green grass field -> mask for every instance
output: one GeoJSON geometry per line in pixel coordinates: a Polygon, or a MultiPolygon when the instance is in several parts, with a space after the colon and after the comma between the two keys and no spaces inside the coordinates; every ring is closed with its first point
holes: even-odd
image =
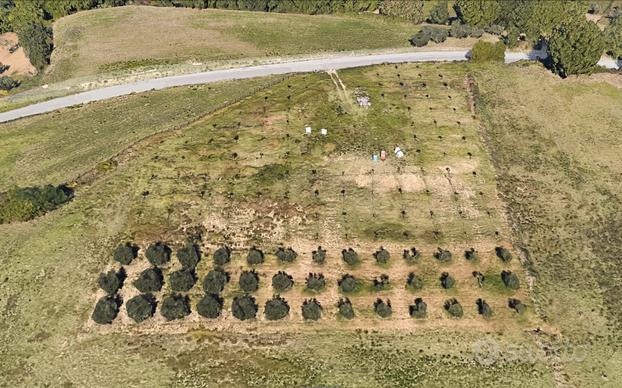
{"type": "MultiPolygon", "coordinates": [[[[604,79],[558,79],[539,67],[474,67],[468,64],[378,66],[344,71],[148,92],[0,126],[0,188],[75,181],[76,197],[72,202],[32,222],[0,225],[0,326],[0,372],[9,386],[108,386],[113,384],[171,386],[499,386],[607,385],[619,380],[619,356],[614,353],[619,336],[615,259],[619,162],[615,157],[617,110],[622,93],[604,79]],[[191,233],[200,233],[204,256],[196,271],[200,280],[211,267],[211,251],[224,242],[234,249],[233,261],[226,267],[233,277],[224,292],[226,312],[216,320],[201,319],[195,312],[184,320],[167,322],[159,315],[139,325],[129,320],[123,308],[112,325],[100,326],[88,319],[99,296],[97,274],[114,266],[111,251],[120,241],[131,240],[143,247],[159,239],[177,247],[191,233]],[[232,296],[239,294],[236,275],[247,266],[243,255],[251,244],[269,253],[260,267],[259,320],[239,322],[228,313],[232,296]],[[281,268],[294,276],[295,287],[283,294],[292,307],[287,319],[270,323],[263,318],[263,303],[272,296],[270,276],[281,268]],[[323,272],[327,279],[327,289],[316,296],[324,307],[324,317],[316,323],[302,321],[299,304],[311,295],[302,288],[307,272],[323,272]],[[350,296],[358,317],[349,322],[336,317],[337,279],[347,271],[362,280],[362,289],[350,296]],[[271,253],[280,245],[293,246],[300,255],[294,264],[280,265],[271,253]],[[428,318],[418,321],[408,317],[408,305],[419,295],[428,303],[428,318]],[[371,305],[376,297],[391,298],[394,314],[388,319],[376,318],[371,305]],[[522,286],[516,293],[505,289],[497,274],[504,268],[518,273],[522,286]],[[371,153],[399,145],[407,157],[373,163],[371,153]],[[460,319],[450,319],[441,306],[449,296],[459,299],[466,314],[460,319]],[[364,260],[357,268],[349,268],[339,258],[340,249],[353,246],[364,260]],[[410,270],[422,276],[425,287],[417,293],[404,289],[404,279],[410,270]],[[381,244],[392,253],[388,267],[375,264],[371,255],[381,244]],[[392,287],[375,293],[370,280],[382,272],[390,275],[392,287]],[[400,252],[414,245],[423,252],[419,263],[407,265],[400,252]],[[504,265],[493,253],[495,245],[512,246],[513,261],[504,265]],[[309,252],[319,245],[329,250],[325,265],[312,265],[309,252]],[[441,271],[447,271],[458,280],[456,288],[443,291],[437,282],[441,271]],[[507,297],[519,297],[529,308],[521,317],[507,307],[507,297]],[[453,261],[438,264],[431,254],[438,246],[452,250],[453,261]],[[476,314],[475,299],[481,297],[494,309],[488,320],[476,314]],[[371,96],[371,108],[357,107],[353,96],[361,91],[371,96]],[[481,258],[472,264],[463,259],[464,249],[476,247],[481,258]],[[480,289],[471,273],[478,269],[488,278],[480,289]],[[310,137],[303,132],[308,124],[316,130],[310,137]],[[316,132],[323,127],[329,130],[325,138],[316,132]]],[[[120,294],[126,299],[136,293],[130,282],[146,264],[143,253],[127,269],[130,277],[120,294]]],[[[189,293],[193,309],[202,292],[200,282],[189,293]]],[[[165,275],[177,268],[175,263],[164,269],[165,275]]],[[[157,298],[169,293],[167,284],[157,298]]]]}

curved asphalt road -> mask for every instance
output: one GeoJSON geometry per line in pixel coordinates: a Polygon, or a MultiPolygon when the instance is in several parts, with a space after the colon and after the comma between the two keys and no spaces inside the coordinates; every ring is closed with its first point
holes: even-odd
{"type": "MultiPolygon", "coordinates": [[[[9,111],[0,113],[0,123],[6,122],[29,116],[45,113],[72,106],[134,93],[179,86],[258,77],[280,74],[320,71],[357,67],[386,63],[449,61],[463,61],[468,59],[469,50],[456,50],[454,51],[439,51],[351,56],[346,55],[332,58],[298,61],[283,63],[228,69],[166,77],[135,82],[97,89],[68,96],[57,98],[9,111]]],[[[522,52],[506,53],[506,63],[522,60],[528,60],[546,56],[544,52],[535,51],[528,53],[522,52]]]]}

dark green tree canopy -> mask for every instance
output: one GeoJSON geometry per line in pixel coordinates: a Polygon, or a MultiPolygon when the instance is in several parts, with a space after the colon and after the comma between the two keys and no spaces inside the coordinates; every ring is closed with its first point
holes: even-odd
{"type": "Polygon", "coordinates": [[[189,315],[191,311],[190,308],[189,298],[184,295],[174,293],[164,298],[161,305],[160,310],[161,315],[169,321],[174,320],[181,319],[189,315]]]}
{"type": "Polygon", "coordinates": [[[98,282],[99,287],[105,291],[109,295],[113,295],[121,288],[126,277],[126,273],[122,267],[119,271],[111,270],[106,273],[102,273],[99,275],[98,282]]]}
{"type": "Polygon", "coordinates": [[[604,31],[604,37],[606,45],[606,51],[615,58],[618,59],[622,56],[622,17],[619,16],[611,20],[611,21],[604,31]]]}
{"type": "Polygon", "coordinates": [[[279,247],[276,252],[277,259],[282,262],[292,263],[296,258],[297,257],[297,253],[290,247],[286,248],[282,247],[279,247]]]}
{"type": "Polygon", "coordinates": [[[95,307],[91,317],[96,323],[101,324],[110,324],[116,317],[118,313],[119,309],[120,301],[118,297],[107,295],[98,300],[95,307]]]}
{"type": "Polygon", "coordinates": [[[454,298],[452,298],[447,300],[444,304],[445,309],[450,315],[454,317],[459,318],[463,316],[463,311],[462,307],[458,301],[454,298]]]}
{"type": "Polygon", "coordinates": [[[410,272],[407,278],[407,287],[408,287],[414,290],[419,290],[423,288],[423,280],[419,277],[413,272],[410,272]]]}
{"type": "Polygon", "coordinates": [[[233,299],[232,306],[232,313],[234,317],[242,321],[255,318],[258,310],[258,307],[255,301],[255,298],[249,295],[243,295],[241,296],[237,296],[233,299]]]}
{"type": "Polygon", "coordinates": [[[322,307],[320,303],[314,298],[310,299],[306,299],[303,303],[301,309],[302,311],[302,315],[305,320],[311,320],[316,321],[320,319],[322,314],[322,307]]]}
{"type": "Polygon", "coordinates": [[[348,265],[353,266],[359,263],[359,259],[358,255],[354,249],[350,248],[342,250],[342,258],[348,265]]]}
{"type": "Polygon", "coordinates": [[[286,300],[279,296],[280,295],[276,295],[271,299],[266,302],[264,312],[266,319],[271,320],[279,320],[285,318],[289,313],[290,308],[286,300]]]}
{"type": "Polygon", "coordinates": [[[426,317],[427,313],[427,305],[423,300],[422,298],[416,298],[413,304],[409,306],[409,313],[412,318],[422,319],[426,317]]]}
{"type": "Polygon", "coordinates": [[[570,75],[591,73],[595,68],[605,48],[605,43],[603,35],[597,25],[593,22],[582,19],[572,19],[564,21],[559,25],[554,28],[548,41],[548,50],[552,64],[553,71],[564,78],[570,75]]]}
{"type": "Polygon", "coordinates": [[[260,264],[264,262],[264,256],[263,252],[255,247],[251,247],[247,255],[247,261],[249,265],[256,265],[260,264]]]}
{"type": "Polygon", "coordinates": [[[240,273],[239,281],[239,285],[241,289],[245,292],[252,292],[256,291],[259,287],[259,276],[256,271],[252,270],[245,270],[240,273]]]}
{"type": "Polygon", "coordinates": [[[203,288],[206,293],[211,294],[219,294],[224,288],[226,284],[229,280],[229,274],[220,268],[215,268],[217,269],[210,270],[204,279],[203,284],[203,288]]]}
{"type": "Polygon", "coordinates": [[[171,272],[169,276],[169,283],[172,291],[179,292],[186,292],[190,290],[194,285],[196,281],[196,276],[194,271],[189,269],[182,269],[177,271],[171,272]]]}
{"type": "Polygon", "coordinates": [[[490,318],[492,315],[492,309],[487,303],[484,299],[479,298],[476,302],[478,313],[486,318],[490,318]]]}
{"type": "Polygon", "coordinates": [[[415,262],[419,259],[421,254],[420,251],[418,251],[416,247],[413,247],[409,249],[405,249],[403,252],[403,257],[406,262],[410,264],[415,262]]]}
{"type": "Polygon", "coordinates": [[[318,292],[324,289],[325,287],[325,279],[323,274],[319,273],[309,273],[306,279],[306,289],[318,292]]]}
{"type": "Polygon", "coordinates": [[[386,274],[382,274],[379,276],[374,278],[373,281],[373,286],[374,290],[378,291],[383,290],[389,288],[390,284],[389,276],[386,274]]]}
{"type": "Polygon", "coordinates": [[[424,0],[384,0],[380,2],[379,10],[381,14],[400,18],[411,21],[416,24],[422,22],[424,19],[424,15],[423,11],[424,7],[424,0]]]}
{"type": "Polygon", "coordinates": [[[512,256],[509,250],[503,247],[500,246],[495,248],[495,252],[497,257],[501,259],[504,262],[508,262],[512,260],[512,256]]]}
{"type": "Polygon", "coordinates": [[[9,190],[5,193],[0,193],[0,224],[14,222],[27,221],[42,215],[59,207],[73,198],[73,190],[63,185],[58,186],[46,185],[44,186],[22,187],[15,187],[9,190]]]}
{"type": "Polygon", "coordinates": [[[195,268],[200,260],[200,251],[199,246],[192,242],[193,241],[188,240],[182,248],[178,249],[176,253],[178,260],[182,266],[182,268],[192,270],[195,268]]]}
{"type": "Polygon", "coordinates": [[[129,242],[119,245],[115,250],[113,256],[115,261],[116,261],[123,265],[128,265],[137,257],[138,251],[138,247],[129,242]]]}
{"type": "Polygon", "coordinates": [[[272,286],[275,291],[282,292],[290,289],[294,284],[292,276],[282,271],[280,271],[272,277],[272,286]]]}
{"type": "Polygon", "coordinates": [[[388,318],[392,313],[392,309],[390,300],[385,301],[379,298],[375,301],[374,306],[374,310],[379,317],[384,318],[388,318]]]}
{"type": "Polygon", "coordinates": [[[166,264],[170,261],[171,249],[165,244],[161,242],[158,242],[149,246],[145,253],[146,257],[151,264],[155,266],[161,266],[166,264]]]}
{"type": "Polygon", "coordinates": [[[503,282],[507,288],[515,290],[519,288],[520,287],[520,283],[518,278],[516,274],[510,271],[502,271],[501,273],[501,277],[503,282]]]}
{"type": "Polygon", "coordinates": [[[231,250],[228,246],[227,247],[226,245],[219,248],[214,252],[213,257],[214,264],[217,266],[222,266],[230,262],[231,250]]]}
{"type": "Polygon", "coordinates": [[[126,302],[126,309],[129,317],[137,323],[139,323],[153,316],[155,312],[156,308],[156,301],[153,295],[149,294],[139,294],[126,302]]]}
{"type": "Polygon", "coordinates": [[[455,279],[446,272],[442,272],[440,279],[441,285],[444,289],[449,289],[455,286],[455,279]]]}
{"type": "Polygon", "coordinates": [[[139,276],[133,283],[134,285],[139,291],[144,293],[157,292],[161,290],[163,283],[163,276],[161,270],[156,267],[154,268],[149,268],[141,272],[139,276]]]}
{"type": "Polygon", "coordinates": [[[375,252],[373,256],[378,264],[387,264],[390,258],[390,254],[385,248],[381,246],[378,251],[375,252]]]}
{"type": "Polygon", "coordinates": [[[210,319],[214,319],[219,317],[221,313],[223,307],[224,301],[220,296],[213,294],[206,294],[197,304],[197,310],[198,314],[206,318],[210,319]]]}
{"type": "Polygon", "coordinates": [[[355,316],[353,307],[351,301],[347,298],[340,298],[340,299],[337,304],[338,310],[340,316],[346,319],[351,319],[355,316]]]}
{"type": "Polygon", "coordinates": [[[469,261],[474,261],[478,259],[478,255],[477,251],[473,248],[469,248],[471,249],[465,251],[465,259],[469,261]]]}
{"type": "Polygon", "coordinates": [[[429,15],[428,22],[435,24],[447,24],[449,19],[448,2],[447,0],[438,0],[435,4],[431,10],[429,15]]]}
{"type": "Polygon", "coordinates": [[[486,62],[493,62],[504,63],[505,59],[505,51],[506,47],[505,44],[499,41],[499,42],[492,43],[483,41],[476,42],[471,51],[471,59],[473,62],[477,62],[481,63],[486,62]]]}
{"type": "Polygon", "coordinates": [[[521,314],[525,312],[526,308],[526,307],[519,299],[511,298],[509,299],[508,300],[508,307],[515,310],[518,314],[521,314]]]}
{"type": "Polygon", "coordinates": [[[498,19],[500,15],[501,7],[498,1],[494,0],[456,0],[454,7],[457,15],[464,23],[471,26],[483,28],[490,25],[498,19]]]}
{"type": "Polygon", "coordinates": [[[324,249],[320,246],[319,245],[316,251],[315,249],[312,253],[312,260],[317,264],[322,264],[325,262],[326,256],[326,250],[324,249]]]}
{"type": "Polygon", "coordinates": [[[342,277],[338,282],[339,287],[342,292],[346,293],[350,293],[356,290],[357,286],[357,281],[354,276],[353,276],[349,274],[346,274],[342,276],[342,277]]]}
{"type": "Polygon", "coordinates": [[[435,253],[433,254],[434,258],[441,262],[448,262],[452,259],[452,255],[450,251],[449,250],[445,250],[439,247],[435,253]]]}

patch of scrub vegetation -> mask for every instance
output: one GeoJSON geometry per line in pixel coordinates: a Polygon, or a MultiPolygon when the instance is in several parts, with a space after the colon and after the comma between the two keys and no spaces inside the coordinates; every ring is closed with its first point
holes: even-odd
{"type": "Polygon", "coordinates": [[[0,193],[0,224],[30,220],[51,211],[68,202],[73,198],[73,190],[64,185],[55,186],[49,185],[44,186],[26,187],[20,188],[16,187],[4,193],[0,193]]]}

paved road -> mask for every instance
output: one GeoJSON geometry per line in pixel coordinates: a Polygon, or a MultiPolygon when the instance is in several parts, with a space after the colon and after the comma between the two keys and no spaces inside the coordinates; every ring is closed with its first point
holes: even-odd
{"type": "MultiPolygon", "coordinates": [[[[179,86],[258,77],[281,74],[319,71],[357,67],[385,63],[421,62],[442,61],[463,61],[468,59],[469,50],[455,50],[451,51],[437,51],[353,56],[349,55],[320,59],[228,69],[182,75],[146,80],[97,89],[30,105],[22,108],[0,113],[0,123],[6,122],[29,116],[45,113],[72,106],[111,98],[128,94],[179,86]]],[[[506,53],[506,63],[522,60],[528,60],[546,56],[544,52],[534,51],[529,53],[517,52],[506,53]]]]}

